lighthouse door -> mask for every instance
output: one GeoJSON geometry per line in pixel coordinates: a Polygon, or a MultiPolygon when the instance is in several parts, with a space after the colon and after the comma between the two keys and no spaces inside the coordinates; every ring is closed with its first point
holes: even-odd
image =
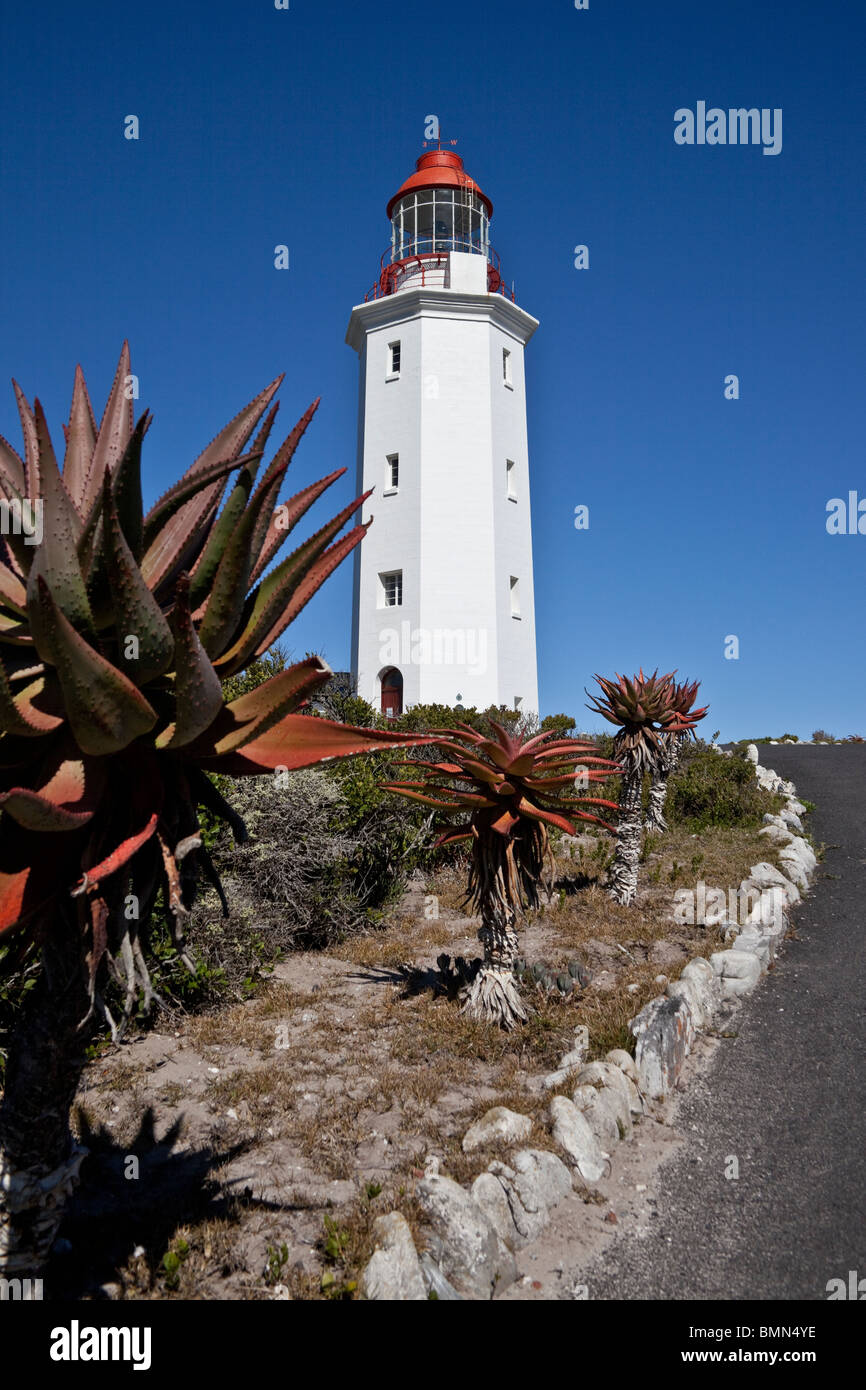
{"type": "Polygon", "coordinates": [[[388,718],[398,717],[403,711],[403,679],[401,673],[395,668],[389,668],[382,674],[381,683],[381,711],[388,718]]]}

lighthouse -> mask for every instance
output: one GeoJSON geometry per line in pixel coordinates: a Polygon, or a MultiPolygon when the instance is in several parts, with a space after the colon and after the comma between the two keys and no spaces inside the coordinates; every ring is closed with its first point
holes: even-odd
{"type": "Polygon", "coordinates": [[[389,717],[421,702],[538,712],[524,348],[538,325],[508,290],[490,239],[491,201],[467,172],[458,153],[440,147],[423,152],[410,176],[386,204],[392,232],[375,285],[352,311],[345,340],[360,356],[358,491],[373,490],[362,515],[376,519],[355,553],[352,664],[357,693],[389,717]]]}

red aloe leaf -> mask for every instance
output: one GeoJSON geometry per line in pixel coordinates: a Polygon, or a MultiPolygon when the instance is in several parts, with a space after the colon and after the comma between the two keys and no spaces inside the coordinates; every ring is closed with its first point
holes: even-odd
{"type": "MultiPolygon", "coordinates": [[[[143,566],[148,583],[154,590],[176,566],[187,545],[190,536],[197,533],[201,522],[218,507],[225,480],[211,483],[182,505],[164,526],[149,549],[143,566]]],[[[187,472],[184,479],[195,478],[219,461],[238,457],[283,380],[281,375],[261,392],[220,431],[187,472]]]]}
{"type": "Polygon", "coordinates": [[[146,584],[124,535],[115,503],[110,472],[106,470],[103,488],[103,524],[105,569],[110,591],[118,644],[118,660],[123,661],[129,674],[140,687],[152,678],[165,672],[171,664],[174,653],[174,639],[168,623],[146,584]],[[128,649],[129,640],[134,638],[134,646],[128,649]]]}
{"type": "Polygon", "coordinates": [[[224,676],[241,669],[254,657],[270,647],[347,553],[361,540],[369,524],[357,527],[328,549],[324,549],[369,494],[365,494],[347,506],[330,522],[277,566],[248,597],[238,625],[238,634],[216,662],[224,676]]]}
{"type": "Polygon", "coordinates": [[[62,716],[38,708],[32,701],[43,695],[45,688],[45,678],[37,679],[13,696],[4,665],[0,661],[0,730],[8,734],[23,737],[39,737],[59,727],[63,722],[62,716]]]}
{"type": "Polygon", "coordinates": [[[158,813],[152,813],[143,829],[125,840],[108,856],[97,864],[88,869],[81,879],[70,892],[73,897],[78,896],[85,891],[97,887],[99,883],[125,865],[156,832],[158,820],[158,813]]]}
{"type": "Polygon", "coordinates": [[[364,728],[356,728],[313,716],[301,714],[289,714],[239,752],[196,758],[196,762],[205,769],[237,775],[258,775],[269,770],[282,769],[289,771],[326,761],[399,747],[414,747],[436,742],[430,736],[364,728]]]}
{"type": "Polygon", "coordinates": [[[82,522],[70,499],[59,473],[41,403],[36,400],[35,413],[42,492],[44,503],[42,543],[38,547],[28,576],[27,591],[28,612],[34,640],[42,657],[51,645],[50,634],[45,630],[42,606],[38,597],[38,584],[47,580],[54,602],[72,625],[92,635],[93,619],[84,581],[77,558],[77,544],[82,532],[82,522]]]}
{"type": "Polygon", "coordinates": [[[24,464],[18,453],[4,437],[0,434],[0,487],[7,479],[17,494],[24,495],[26,490],[24,464]]]}
{"type": "Polygon", "coordinates": [[[38,579],[37,599],[47,650],[45,659],[55,666],[62,689],[68,722],[82,752],[98,755],[118,752],[154,726],[156,713],[130,680],[101,656],[77,633],[56,604],[44,579],[38,579]]]}
{"type": "Polygon", "coordinates": [[[124,340],[111,391],[108,398],[92,452],[82,495],[81,512],[84,517],[88,514],[101,488],[106,467],[113,473],[117,467],[133,433],[133,409],[132,394],[129,388],[130,366],[129,344],[124,340]]]}
{"type": "Polygon", "coordinates": [[[155,555],[162,539],[161,531],[180,508],[211,484],[225,479],[229,473],[244,466],[249,460],[250,455],[243,455],[235,458],[221,459],[194,474],[190,471],[172,487],[157,501],[144,518],[143,540],[146,546],[145,564],[149,569],[153,564],[155,555]]]}
{"type": "Polygon", "coordinates": [[[243,747],[262,735],[288,713],[292,712],[315,691],[327,683],[333,673],[330,667],[317,656],[311,656],[276,675],[252,691],[227,704],[206,732],[189,751],[194,756],[203,753],[212,756],[231,752],[243,747]]]}
{"type": "Polygon", "coordinates": [[[0,560],[0,597],[4,604],[14,609],[23,616],[26,612],[26,590],[18,576],[4,563],[0,560]]]}
{"type": "Polygon", "coordinates": [[[24,470],[24,495],[33,501],[40,496],[40,483],[36,426],[34,416],[26,397],[17,382],[13,378],[13,383],[25,447],[24,470]]]}
{"type": "Polygon", "coordinates": [[[66,432],[66,447],[63,470],[63,479],[74,505],[82,510],[90,466],[97,438],[97,428],[81,365],[76,365],[68,428],[66,432]]]}
{"type": "Polygon", "coordinates": [[[158,748],[178,748],[190,743],[205,731],[224,707],[224,699],[220,681],[201,643],[191,618],[189,606],[189,577],[185,572],[177,581],[175,606],[172,614],[171,625],[175,638],[175,691],[176,721],[162,731],[155,741],[158,748]]]}

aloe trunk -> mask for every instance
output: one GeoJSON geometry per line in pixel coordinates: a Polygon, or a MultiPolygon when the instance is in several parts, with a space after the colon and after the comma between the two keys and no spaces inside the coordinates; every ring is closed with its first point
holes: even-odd
{"type": "Polygon", "coordinates": [[[473,981],[461,992],[462,1012],[480,1021],[498,1024],[508,1030],[527,1020],[527,1011],[521,1000],[513,969],[518,950],[518,939],[515,929],[515,915],[512,909],[504,908],[499,911],[483,914],[483,924],[478,934],[484,948],[483,963],[473,981]]]}
{"type": "Polygon", "coordinates": [[[668,827],[664,814],[669,778],[675,772],[680,760],[681,737],[673,734],[667,736],[666,743],[657,771],[653,773],[650,791],[646,825],[648,831],[659,833],[665,831],[668,827]]]}
{"type": "Polygon", "coordinates": [[[637,892],[638,866],[640,857],[642,836],[642,774],[640,768],[632,766],[627,768],[623,776],[620,791],[617,847],[613,866],[610,896],[618,903],[628,906],[634,902],[637,892]]]}
{"type": "Polygon", "coordinates": [[[89,1010],[88,992],[80,963],[79,930],[74,911],[66,910],[42,948],[42,974],[23,1004],[22,1016],[10,1042],[0,1114],[0,1269],[12,1276],[38,1276],[51,1248],[85,1152],[77,1146],[70,1131],[69,1116],[85,1062],[90,1030],[80,1027],[89,1010]]]}

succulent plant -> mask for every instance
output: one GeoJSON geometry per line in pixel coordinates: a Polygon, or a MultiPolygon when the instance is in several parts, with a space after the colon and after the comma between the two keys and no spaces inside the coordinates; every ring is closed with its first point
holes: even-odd
{"type": "MultiPolygon", "coordinates": [[[[280,546],[317,498],[346,471],[338,469],[280,504],[278,499],[288,465],[319,403],[310,406],[263,469],[263,455],[276,417],[278,377],[224,427],[182,477],[145,513],[142,505],[141,454],[150,414],[133,423],[128,346],[124,344],[105,411],[98,428],[80,367],[76,371],[62,470],[58,465],[42,407],[15,388],[24,441],[23,457],[0,437],[0,482],[4,520],[0,562],[0,960],[14,967],[35,941],[46,965],[20,1040],[10,1051],[0,1126],[0,1168],[58,1162],[69,1147],[68,1116],[91,1016],[107,1012],[99,984],[109,966],[127,991],[122,1022],[129,1018],[140,990],[151,997],[141,934],[160,891],[181,953],[184,922],[200,872],[223,894],[199,831],[200,807],[226,820],[239,840],[244,824],[217,790],[208,772],[247,776],[419,741],[418,736],[348,727],[299,711],[332,673],[319,656],[309,656],[237,699],[226,702],[221,683],[267,651],[368,528],[358,524],[337,538],[366,498],[358,497],[272,569],[280,546]],[[53,1074],[52,1119],[38,1136],[39,1076],[53,1074]],[[66,1012],[53,1027],[44,1023],[53,1008],[66,1012]],[[25,1097],[35,1087],[35,1112],[25,1097]]],[[[0,1198],[0,1260],[11,1239],[0,1198]]]]}
{"type": "Polygon", "coordinates": [[[698,721],[706,716],[709,706],[697,710],[693,709],[700,681],[675,683],[671,686],[670,713],[660,738],[660,754],[652,775],[645,829],[654,833],[661,833],[668,829],[664,814],[669,778],[678,766],[682,744],[690,735],[694,737],[694,729],[698,721]],[[672,723],[678,727],[671,728],[672,723]]]}
{"type": "Polygon", "coordinates": [[[574,834],[577,821],[592,821],[612,828],[588,807],[617,810],[614,802],[584,794],[584,787],[604,780],[619,770],[615,763],[599,756],[595,745],[546,733],[523,741],[492,721],[493,737],[487,737],[466,725],[437,733],[436,740],[449,762],[410,762],[418,780],[387,784],[386,788],[434,808],[449,826],[440,836],[437,845],[470,839],[472,847],[466,905],[479,912],[483,921],[478,935],[485,949],[483,967],[462,994],[463,1010],[472,1016],[511,1028],[528,1017],[515,987],[513,968],[517,953],[516,925],[527,907],[538,907],[540,888],[552,885],[552,862],[547,826],[574,834]]]}
{"type": "Polygon", "coordinates": [[[618,673],[613,681],[596,675],[602,697],[590,696],[588,707],[618,727],[613,744],[614,756],[621,762],[623,771],[620,793],[617,849],[612,871],[611,897],[624,905],[633,904],[637,891],[637,875],[641,845],[643,776],[647,772],[658,778],[671,741],[690,732],[696,722],[706,711],[688,713],[698,685],[677,687],[673,680],[674,672],[659,677],[657,669],[647,677],[642,670],[630,679],[618,673]],[[690,697],[688,706],[681,708],[690,697]]]}

